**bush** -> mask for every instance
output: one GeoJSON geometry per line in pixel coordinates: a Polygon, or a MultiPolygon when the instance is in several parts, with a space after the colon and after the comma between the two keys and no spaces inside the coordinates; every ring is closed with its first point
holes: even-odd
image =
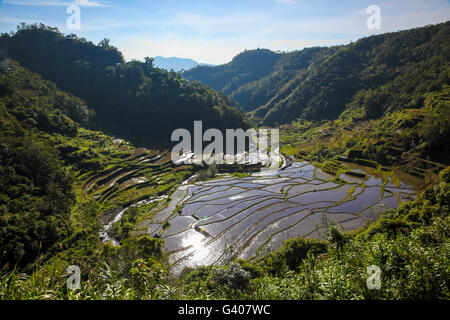
{"type": "Polygon", "coordinates": [[[232,263],[227,267],[223,267],[214,269],[212,274],[212,278],[209,284],[209,288],[217,288],[217,286],[223,286],[234,291],[240,290],[243,291],[248,288],[250,281],[251,276],[249,272],[245,270],[237,263],[232,263]]]}
{"type": "Polygon", "coordinates": [[[328,228],[327,239],[330,243],[331,243],[336,245],[339,249],[343,247],[349,240],[349,239],[346,234],[340,231],[336,226],[332,225],[328,228]]]}
{"type": "Polygon", "coordinates": [[[264,264],[271,274],[277,275],[281,275],[289,270],[296,271],[302,262],[307,256],[309,253],[315,256],[327,252],[327,242],[311,239],[297,238],[295,239],[289,239],[284,242],[282,248],[270,254],[263,259],[264,264]]]}
{"type": "Polygon", "coordinates": [[[236,260],[236,261],[242,268],[250,273],[252,279],[257,278],[259,278],[265,275],[265,271],[261,264],[241,259],[236,260]]]}
{"type": "Polygon", "coordinates": [[[163,248],[163,240],[159,239],[150,238],[149,236],[144,236],[137,238],[129,238],[123,241],[121,248],[122,253],[132,259],[127,259],[130,261],[139,258],[147,259],[152,258],[160,259],[163,255],[162,246],[163,248]]]}

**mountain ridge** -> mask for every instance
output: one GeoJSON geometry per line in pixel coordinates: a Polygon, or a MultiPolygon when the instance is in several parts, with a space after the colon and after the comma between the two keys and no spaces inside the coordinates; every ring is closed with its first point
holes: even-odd
{"type": "Polygon", "coordinates": [[[450,57],[449,49],[446,45],[450,38],[450,21],[443,23],[402,31],[370,36],[347,45],[328,47],[314,47],[292,52],[278,54],[267,49],[260,49],[244,51],[227,64],[210,68],[198,67],[182,73],[184,77],[190,80],[197,80],[217,90],[223,91],[239,103],[245,111],[250,112],[252,119],[262,124],[271,125],[286,123],[301,118],[309,120],[336,119],[346,110],[359,109],[362,118],[377,117],[384,113],[407,107],[418,107],[429,87],[438,91],[445,84],[449,84],[448,72],[450,57]],[[255,64],[265,68],[264,72],[256,73],[251,69],[255,64]]]}
{"type": "Polygon", "coordinates": [[[74,35],[64,36],[58,29],[42,25],[20,25],[16,32],[11,34],[2,34],[0,38],[0,47],[6,49],[8,58],[16,60],[23,66],[53,82],[61,89],[83,99],[95,113],[93,120],[95,127],[113,135],[121,136],[142,146],[167,148],[170,144],[171,133],[178,128],[192,129],[195,120],[202,120],[205,128],[211,127],[221,129],[250,127],[247,118],[233,101],[223,94],[214,91],[198,82],[191,83],[181,78],[180,74],[163,70],[155,67],[151,58],[146,58],[144,62],[136,61],[125,62],[122,53],[105,39],[96,45],[83,38],[78,38],[74,35]]]}
{"type": "Polygon", "coordinates": [[[159,68],[162,68],[168,71],[172,70],[176,72],[187,71],[198,66],[215,66],[210,64],[200,63],[192,59],[188,58],[172,57],[167,57],[157,56],[153,58],[154,60],[154,65],[159,68]]]}

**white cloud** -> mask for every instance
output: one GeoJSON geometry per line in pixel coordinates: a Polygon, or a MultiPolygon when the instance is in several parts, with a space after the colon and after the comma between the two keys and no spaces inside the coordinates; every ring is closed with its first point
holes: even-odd
{"type": "MultiPolygon", "coordinates": [[[[270,0],[270,5],[250,11],[234,9],[227,11],[218,10],[206,12],[198,9],[179,7],[161,11],[146,11],[137,6],[123,7],[115,13],[113,9],[110,14],[99,13],[85,18],[81,29],[77,34],[95,42],[105,37],[110,38],[113,44],[123,51],[127,59],[141,59],[146,56],[175,56],[191,58],[201,62],[218,64],[228,62],[238,53],[246,49],[253,49],[257,47],[288,51],[299,49],[310,46],[344,44],[372,34],[374,30],[368,30],[366,26],[367,15],[365,10],[370,1],[350,5],[345,1],[341,3],[319,2],[308,0],[270,0]]],[[[389,0],[378,0],[377,4],[381,7],[382,28],[375,33],[384,33],[446,21],[450,19],[449,3],[445,0],[410,0],[406,2],[389,0]]],[[[44,6],[66,6],[76,0],[4,0],[5,4],[44,6]]],[[[109,6],[111,2],[100,0],[81,1],[80,6],[109,6]]],[[[16,24],[23,21],[29,23],[26,19],[0,18],[0,23],[16,24]]],[[[72,32],[65,29],[64,19],[60,19],[56,25],[61,24],[60,30],[64,32],[72,32]]],[[[34,21],[54,25],[48,21],[34,21]]],[[[14,11],[23,8],[11,6],[14,11]]],[[[17,17],[18,13],[12,12],[11,16],[17,17]]],[[[111,6],[118,8],[119,4],[115,3],[111,6]]]]}
{"type": "Polygon", "coordinates": [[[0,23],[14,24],[18,24],[23,22],[27,23],[29,23],[32,21],[30,20],[23,19],[12,17],[7,17],[3,16],[1,17],[0,18],[0,23]]]}
{"type": "Polygon", "coordinates": [[[142,59],[147,56],[151,57],[156,56],[174,56],[190,58],[203,63],[220,64],[228,62],[237,54],[247,49],[266,48],[276,51],[277,50],[291,51],[313,46],[329,46],[344,43],[348,43],[352,39],[335,39],[323,40],[319,39],[315,40],[305,39],[270,39],[247,37],[235,38],[235,37],[216,39],[207,39],[183,38],[173,34],[165,34],[157,38],[141,34],[129,38],[118,43],[112,42],[124,53],[126,60],[135,59],[142,59]]]}
{"type": "Polygon", "coordinates": [[[274,0],[278,3],[287,4],[294,4],[297,2],[294,0],[274,0]]]}
{"type": "Polygon", "coordinates": [[[28,0],[4,0],[3,3],[11,5],[32,6],[68,6],[72,4],[76,4],[82,7],[107,7],[111,5],[105,1],[85,0],[67,1],[59,0],[36,0],[32,1],[28,0]]]}
{"type": "Polygon", "coordinates": [[[250,30],[263,21],[267,19],[267,14],[262,14],[255,12],[250,15],[246,13],[236,13],[232,15],[228,14],[216,15],[208,15],[186,12],[179,12],[163,18],[160,22],[160,26],[164,28],[186,28],[192,31],[198,32],[202,34],[215,33],[214,34],[236,32],[241,33],[245,30],[250,30]]]}

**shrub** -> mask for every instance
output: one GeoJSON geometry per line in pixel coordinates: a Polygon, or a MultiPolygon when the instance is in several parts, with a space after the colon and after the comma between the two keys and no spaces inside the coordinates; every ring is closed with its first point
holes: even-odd
{"type": "Polygon", "coordinates": [[[209,287],[223,286],[234,291],[240,290],[243,291],[248,288],[250,281],[251,276],[249,272],[245,270],[237,263],[232,262],[228,267],[221,267],[214,270],[212,274],[212,278],[210,282],[209,287]]]}
{"type": "Polygon", "coordinates": [[[307,257],[308,253],[310,253],[316,256],[327,251],[327,242],[311,239],[297,238],[295,239],[289,239],[284,242],[282,248],[270,254],[263,259],[264,264],[271,274],[279,275],[282,274],[288,270],[297,270],[302,261],[307,257]]]}

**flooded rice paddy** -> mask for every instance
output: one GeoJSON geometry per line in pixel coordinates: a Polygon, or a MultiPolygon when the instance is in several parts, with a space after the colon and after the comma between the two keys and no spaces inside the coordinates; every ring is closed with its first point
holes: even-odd
{"type": "Polygon", "coordinates": [[[175,273],[181,272],[183,268],[225,263],[235,258],[254,259],[281,247],[283,241],[289,238],[300,237],[323,238],[327,225],[334,224],[347,231],[357,229],[376,219],[381,212],[391,208],[396,208],[401,202],[413,199],[421,190],[421,180],[409,176],[400,180],[387,174],[377,174],[369,169],[355,165],[350,166],[353,172],[365,174],[365,178],[342,174],[339,180],[307,162],[296,162],[283,170],[266,173],[258,173],[248,177],[222,176],[216,179],[197,183],[185,183],[178,188],[167,207],[156,213],[147,229],[148,235],[160,237],[165,241],[164,251],[168,254],[175,273]]]}

